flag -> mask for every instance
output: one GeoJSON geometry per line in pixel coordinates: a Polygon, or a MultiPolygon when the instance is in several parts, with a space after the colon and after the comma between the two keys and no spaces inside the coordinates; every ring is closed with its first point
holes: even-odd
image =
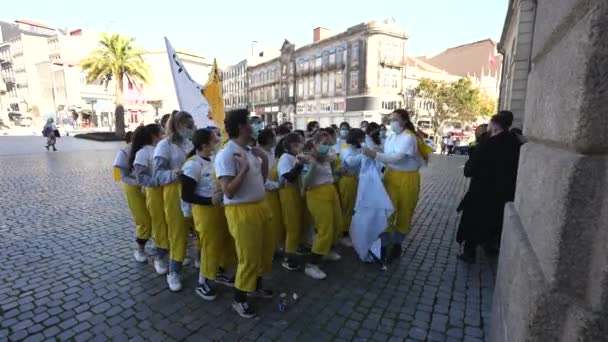
{"type": "Polygon", "coordinates": [[[492,51],[490,51],[489,56],[489,63],[493,65],[495,65],[496,62],[495,57],[492,51]]]}
{"type": "Polygon", "coordinates": [[[214,122],[215,126],[221,129],[222,133],[224,132],[224,118],[225,116],[224,103],[222,95],[222,86],[216,61],[214,58],[214,63],[206,85],[203,91],[203,94],[210,107],[210,111],[208,117],[214,122]]]}
{"type": "Polygon", "coordinates": [[[215,126],[212,121],[208,118],[209,109],[209,105],[202,93],[203,87],[195,81],[191,77],[175,51],[165,36],[165,42],[175,88],[180,110],[191,114],[197,127],[202,128],[211,126],[215,126]]]}

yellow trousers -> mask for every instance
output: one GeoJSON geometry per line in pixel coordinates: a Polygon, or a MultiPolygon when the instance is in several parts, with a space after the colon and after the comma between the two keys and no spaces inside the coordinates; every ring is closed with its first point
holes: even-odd
{"type": "Polygon", "coordinates": [[[406,234],[410,231],[412,219],[417,205],[420,189],[420,175],[418,171],[405,171],[389,170],[385,172],[384,181],[385,187],[394,207],[395,212],[393,213],[392,224],[387,229],[388,233],[394,229],[401,233],[406,234]]]}
{"type": "Polygon", "coordinates": [[[317,234],[313,243],[312,252],[318,255],[324,255],[328,254],[338,237],[338,233],[342,228],[342,213],[340,207],[340,201],[336,190],[333,184],[327,184],[311,189],[306,192],[306,202],[315,225],[317,234]]]}
{"type": "Polygon", "coordinates": [[[136,227],[136,238],[144,240],[148,240],[151,235],[151,220],[150,215],[146,206],[146,196],[141,187],[124,184],[124,187],[127,203],[133,217],[136,227]]]}
{"type": "Polygon", "coordinates": [[[340,203],[342,212],[343,222],[343,232],[348,232],[350,228],[355,205],[356,201],[358,185],[358,178],[355,176],[349,176],[343,175],[340,179],[338,184],[338,188],[340,197],[340,203]]]}
{"type": "Polygon", "coordinates": [[[289,184],[279,190],[280,205],[282,214],[283,225],[285,229],[285,252],[289,254],[294,254],[302,241],[303,227],[305,209],[300,192],[296,185],[289,184]]]}
{"type": "Polygon", "coordinates": [[[208,206],[202,205],[192,205],[192,213],[194,222],[194,226],[199,238],[201,251],[200,252],[200,274],[210,280],[216,280],[216,275],[220,266],[226,269],[233,267],[236,263],[236,254],[234,241],[229,231],[223,207],[208,206]]]}
{"type": "Polygon", "coordinates": [[[264,273],[268,273],[271,271],[273,254],[285,238],[285,229],[283,223],[280,198],[278,190],[266,192],[265,201],[271,215],[270,221],[268,222],[267,227],[269,234],[265,234],[265,239],[264,244],[265,248],[264,261],[265,266],[264,269],[264,273]]]}
{"type": "Polygon", "coordinates": [[[179,262],[183,262],[186,254],[188,236],[190,227],[183,215],[181,207],[180,192],[180,184],[177,182],[162,187],[163,191],[164,211],[167,224],[170,249],[170,259],[179,262]]]}
{"type": "Polygon", "coordinates": [[[152,229],[152,236],[156,247],[167,250],[169,247],[168,230],[165,216],[163,198],[163,191],[161,187],[145,187],[146,199],[146,205],[151,219],[152,229]]]}
{"type": "Polygon", "coordinates": [[[268,208],[265,201],[258,202],[228,205],[225,208],[225,213],[230,233],[234,239],[238,263],[235,282],[235,287],[240,290],[246,292],[253,292],[256,288],[257,278],[263,273],[263,264],[264,238],[265,228],[270,217],[268,208]]]}

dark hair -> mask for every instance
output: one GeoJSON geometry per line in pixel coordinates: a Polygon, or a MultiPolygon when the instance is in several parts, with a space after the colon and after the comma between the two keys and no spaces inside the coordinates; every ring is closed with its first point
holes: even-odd
{"type": "Polygon", "coordinates": [[[133,169],[133,163],[137,152],[146,145],[151,145],[153,141],[153,136],[160,135],[162,131],[160,125],[156,124],[149,124],[145,126],[138,126],[132,134],[131,147],[129,158],[129,169],[133,169]]]}
{"type": "Polygon", "coordinates": [[[273,129],[269,128],[266,128],[259,132],[257,141],[260,146],[264,146],[268,144],[275,138],[275,134],[273,129]]]}
{"type": "Polygon", "coordinates": [[[498,113],[498,114],[502,119],[505,126],[506,124],[506,128],[504,129],[507,129],[511,127],[514,120],[514,116],[512,112],[507,110],[503,110],[498,113]]]}
{"type": "Polygon", "coordinates": [[[364,124],[369,125],[369,122],[367,120],[363,120],[360,124],[360,126],[363,126],[364,124]]]}
{"type": "MultiPolygon", "coordinates": [[[[166,126],[166,135],[169,139],[169,140],[174,142],[177,141],[178,131],[178,125],[183,124],[187,121],[192,119],[192,115],[187,112],[183,111],[176,112],[174,111],[171,116],[166,126]]],[[[179,138],[182,139],[182,137],[179,138]]]]}
{"type": "Polygon", "coordinates": [[[292,132],[290,132],[290,131],[285,124],[283,124],[279,126],[277,130],[277,135],[286,135],[292,132]]]}
{"type": "Polygon", "coordinates": [[[508,130],[509,126],[508,124],[510,123],[507,118],[507,120],[506,121],[504,116],[500,114],[495,114],[497,115],[492,116],[490,122],[496,124],[503,130],[508,130]]]}
{"type": "Polygon", "coordinates": [[[416,134],[416,129],[410,119],[410,115],[408,111],[404,109],[397,109],[393,111],[393,113],[398,114],[405,123],[404,128],[409,130],[413,133],[416,134]]]}
{"type": "Polygon", "coordinates": [[[132,131],[129,131],[125,133],[125,140],[127,144],[130,143],[131,143],[132,139],[133,133],[132,131]]]}
{"type": "Polygon", "coordinates": [[[166,114],[162,116],[160,120],[160,124],[163,129],[166,129],[166,125],[169,120],[170,119],[172,114],[166,114]]]}
{"type": "Polygon", "coordinates": [[[347,144],[355,146],[360,147],[360,145],[361,141],[365,139],[365,132],[362,130],[357,128],[353,128],[349,130],[349,132],[346,141],[347,144]]]}
{"type": "Polygon", "coordinates": [[[335,129],[331,127],[328,127],[321,130],[322,131],[330,135],[330,136],[334,136],[336,135],[336,131],[335,129]]]}
{"type": "Polygon", "coordinates": [[[298,134],[303,138],[305,138],[305,132],[302,130],[296,130],[293,132],[298,134]]]}
{"type": "Polygon", "coordinates": [[[373,122],[369,123],[365,130],[365,133],[371,137],[373,142],[377,145],[381,145],[381,140],[379,134],[380,127],[376,122],[373,122]]]}
{"type": "Polygon", "coordinates": [[[351,128],[350,124],[347,122],[345,121],[341,123],[339,128],[342,129],[344,127],[345,127],[350,130],[351,128]]]}
{"type": "Polygon", "coordinates": [[[381,124],[380,126],[380,130],[385,130],[386,132],[387,128],[385,124],[381,124]]]}
{"type": "Polygon", "coordinates": [[[209,128],[203,128],[195,131],[192,137],[192,143],[194,147],[186,157],[189,158],[195,155],[197,151],[203,146],[201,145],[209,144],[211,139],[212,135],[215,134],[213,130],[209,128]]]}
{"type": "Polygon", "coordinates": [[[335,131],[336,131],[340,128],[335,124],[331,124],[330,127],[335,131]]]}
{"type": "Polygon", "coordinates": [[[276,158],[280,158],[285,152],[290,152],[290,148],[291,144],[297,143],[301,143],[303,139],[303,138],[300,134],[293,132],[295,133],[290,133],[282,139],[281,140],[278,144],[275,150],[275,156],[276,158]]]}
{"type": "Polygon", "coordinates": [[[246,109],[238,109],[227,112],[224,122],[225,128],[229,138],[232,139],[239,137],[241,127],[248,124],[250,112],[246,109]]]}
{"type": "Polygon", "coordinates": [[[315,126],[319,127],[319,123],[316,121],[312,121],[307,124],[307,131],[308,133],[312,132],[315,126]]]}

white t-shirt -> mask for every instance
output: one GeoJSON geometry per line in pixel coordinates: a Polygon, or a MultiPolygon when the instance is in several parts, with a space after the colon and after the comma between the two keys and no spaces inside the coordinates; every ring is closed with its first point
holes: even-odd
{"type": "Polygon", "coordinates": [[[134,164],[140,165],[146,167],[149,171],[150,169],[150,176],[152,173],[153,165],[153,161],[155,149],[155,147],[151,145],[147,145],[143,147],[135,154],[134,164]]]}
{"type": "Polygon", "coordinates": [[[188,153],[193,149],[193,145],[189,140],[185,140],[180,144],[172,143],[168,138],[164,138],[157,144],[154,153],[154,158],[159,157],[164,158],[169,161],[172,170],[180,170],[186,159],[188,153]]]}
{"type": "MultiPolygon", "coordinates": [[[[333,184],[334,181],[331,164],[329,161],[325,161],[317,164],[316,163],[313,177],[308,181],[307,187],[311,188],[316,187],[327,184],[333,184]]],[[[307,164],[304,168],[305,173],[310,169],[310,165],[307,164]]]]}
{"type": "Polygon", "coordinates": [[[406,132],[402,132],[402,133],[389,136],[384,146],[384,152],[377,156],[377,160],[386,164],[391,169],[402,171],[417,171],[421,165],[418,152],[417,141],[413,136],[406,132]]]}
{"type": "Polygon", "coordinates": [[[288,153],[283,153],[279,159],[277,166],[277,172],[279,176],[279,183],[281,186],[285,184],[286,180],[282,178],[282,176],[290,172],[295,166],[297,162],[297,161],[296,157],[288,153]]]}
{"type": "Polygon", "coordinates": [[[229,141],[225,146],[218,154],[215,159],[215,169],[218,179],[225,176],[235,177],[239,171],[233,154],[241,154],[247,157],[249,165],[249,169],[244,178],[241,186],[231,199],[224,195],[224,204],[231,205],[229,204],[251,203],[260,201],[264,199],[265,195],[264,179],[262,174],[261,165],[261,161],[252,153],[250,149],[244,149],[233,141],[229,141]]]}
{"type": "Polygon", "coordinates": [[[130,156],[131,145],[128,145],[117,152],[116,158],[115,158],[113,166],[119,168],[125,169],[129,169],[129,154],[130,156]]]}
{"type": "Polygon", "coordinates": [[[196,181],[197,185],[195,190],[195,194],[205,197],[212,197],[217,191],[217,186],[215,174],[215,169],[212,161],[208,160],[196,155],[185,163],[182,169],[184,175],[196,181]]]}

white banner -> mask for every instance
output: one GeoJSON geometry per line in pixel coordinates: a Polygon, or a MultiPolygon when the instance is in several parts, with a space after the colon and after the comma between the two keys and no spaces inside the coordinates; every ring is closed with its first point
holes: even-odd
{"type": "Polygon", "coordinates": [[[216,125],[207,117],[210,109],[209,105],[202,93],[203,87],[195,81],[191,77],[167,38],[165,36],[165,41],[175,88],[180,110],[190,113],[193,117],[197,128],[203,128],[216,125]]]}

